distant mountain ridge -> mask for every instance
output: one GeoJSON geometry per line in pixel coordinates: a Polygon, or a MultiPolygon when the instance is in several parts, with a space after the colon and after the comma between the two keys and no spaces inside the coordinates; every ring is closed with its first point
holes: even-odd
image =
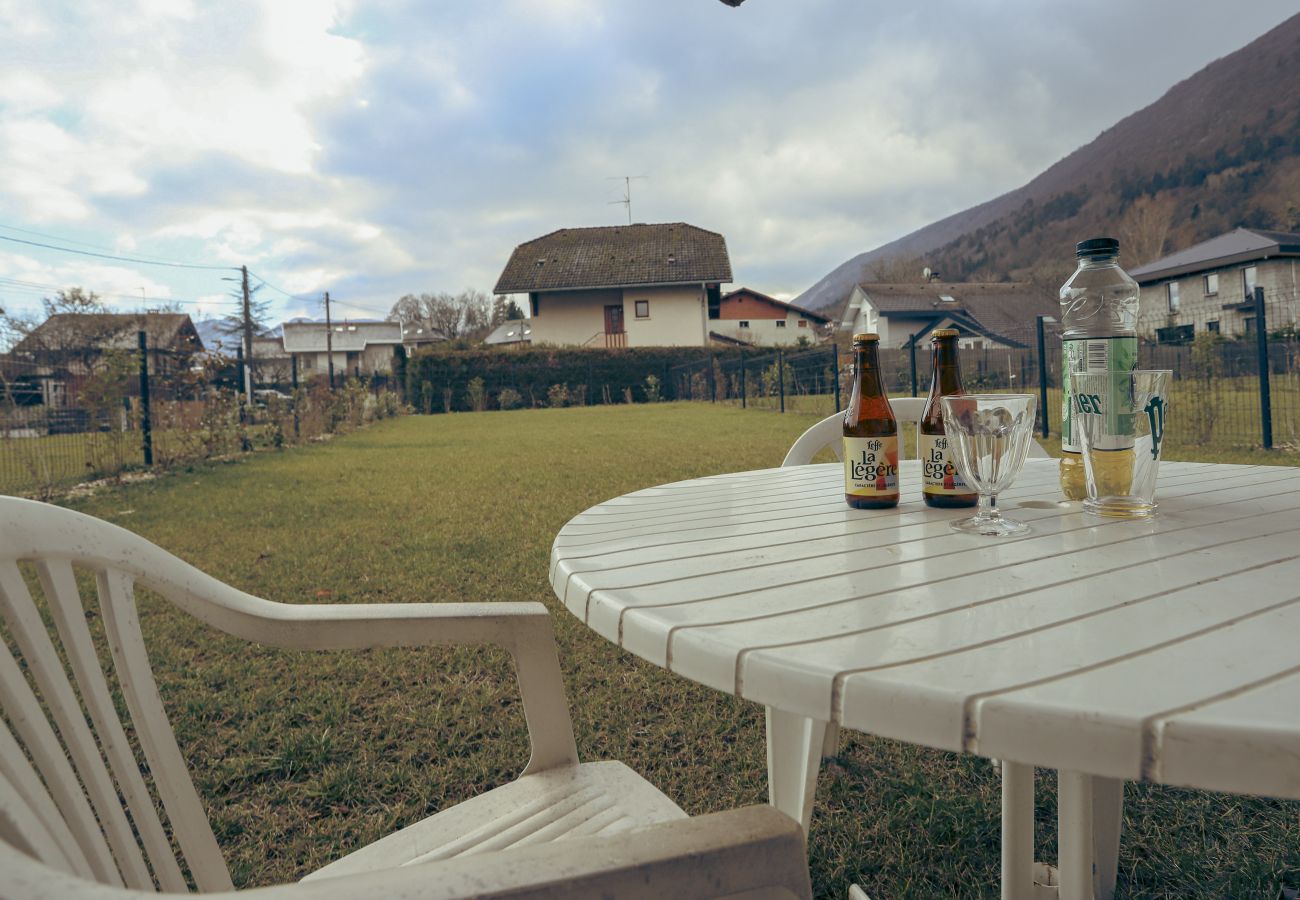
{"type": "Polygon", "coordinates": [[[856,282],[867,280],[872,266],[888,259],[921,258],[948,280],[1027,280],[1046,285],[1058,285],[1072,267],[1073,243],[1103,233],[1121,237],[1125,266],[1134,267],[1167,252],[1239,226],[1300,230],[1300,15],[1296,15],[1243,48],[1212,63],[1166,92],[1159,100],[1125,118],[1018,189],[931,224],[839,265],[793,301],[816,310],[838,310],[856,282]]]}

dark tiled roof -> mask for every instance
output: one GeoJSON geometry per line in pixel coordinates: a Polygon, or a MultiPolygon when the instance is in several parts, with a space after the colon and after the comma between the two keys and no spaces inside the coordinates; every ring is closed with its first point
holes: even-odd
{"type": "Polygon", "coordinates": [[[887,317],[891,314],[912,316],[931,315],[936,317],[949,316],[967,323],[972,330],[1013,346],[1029,346],[1034,339],[1036,315],[1053,316],[1059,314],[1059,300],[1050,293],[1027,283],[931,283],[910,284],[865,283],[859,286],[880,313],[887,317]]]}
{"type": "Polygon", "coordinates": [[[775,305],[789,309],[819,323],[826,323],[832,320],[825,315],[770,296],[746,287],[742,287],[722,295],[722,300],[744,293],[775,305]]]}
{"type": "Polygon", "coordinates": [[[1300,234],[1238,228],[1231,232],[1225,233],[1131,270],[1130,275],[1140,283],[1145,284],[1182,275],[1275,256],[1300,256],[1300,234]]]}
{"type": "Polygon", "coordinates": [[[35,329],[14,348],[15,353],[37,350],[63,350],[91,346],[103,349],[134,350],[138,348],[138,332],[144,330],[150,349],[200,353],[204,347],[189,315],[182,313],[55,313],[35,329]]]}
{"type": "Polygon", "coordinates": [[[724,283],[733,279],[724,236],[684,223],[668,223],[605,227],[562,229],[517,246],[494,288],[496,294],[667,284],[724,283]]]}

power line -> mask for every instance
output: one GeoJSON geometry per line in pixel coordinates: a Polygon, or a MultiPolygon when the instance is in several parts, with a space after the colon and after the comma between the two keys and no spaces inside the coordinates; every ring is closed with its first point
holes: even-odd
{"type": "MultiPolygon", "coordinates": [[[[103,251],[109,253],[116,253],[115,249],[110,247],[34,230],[21,228],[15,226],[0,224],[0,230],[12,231],[39,237],[49,238],[62,244],[68,244],[103,251]]],[[[155,261],[186,264],[182,261],[159,256],[152,256],[155,261]]]]}
{"type": "Polygon", "coordinates": [[[256,273],[249,270],[248,274],[253,277],[257,278],[261,285],[268,287],[277,292],[282,294],[290,299],[300,299],[310,294],[312,292],[305,292],[301,294],[293,294],[275,285],[256,273]]]}
{"type": "Polygon", "coordinates": [[[95,252],[22,239],[0,234],[0,240],[64,252],[93,257],[138,264],[162,266],[176,268],[225,271],[238,270],[238,267],[174,262],[167,262],[95,252]]]}

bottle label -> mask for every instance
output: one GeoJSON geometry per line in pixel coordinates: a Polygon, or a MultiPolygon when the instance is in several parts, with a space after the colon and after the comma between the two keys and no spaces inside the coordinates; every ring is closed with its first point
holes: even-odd
{"type": "Polygon", "coordinates": [[[920,434],[919,439],[919,457],[922,467],[923,493],[944,495],[967,494],[974,493],[966,484],[952,461],[953,453],[946,435],[920,434]]]}
{"type": "MultiPolygon", "coordinates": [[[[1062,341],[1062,451],[1082,453],[1082,445],[1072,429],[1071,376],[1077,374],[1124,373],[1133,371],[1137,366],[1138,345],[1136,337],[1114,337],[1097,339],[1078,339],[1062,341]]],[[[1098,442],[1096,449],[1117,450],[1132,448],[1134,444],[1133,417],[1118,415],[1107,421],[1107,433],[1098,442]]],[[[1118,408],[1118,403],[1108,402],[1104,408],[1118,408]]]]}
{"type": "Polygon", "coordinates": [[[898,435],[877,437],[843,437],[843,450],[846,494],[862,497],[871,497],[898,492],[898,435]]]}

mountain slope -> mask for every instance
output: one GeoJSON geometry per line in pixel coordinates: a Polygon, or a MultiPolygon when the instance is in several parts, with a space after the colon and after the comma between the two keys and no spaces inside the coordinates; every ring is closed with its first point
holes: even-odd
{"type": "Polygon", "coordinates": [[[1238,51],[1216,61],[1174,87],[1154,103],[1129,116],[1018,189],[934,223],[874,250],[856,256],[830,272],[793,302],[813,309],[836,308],[873,266],[882,260],[921,257],[948,280],[1030,280],[1055,286],[1069,273],[1074,241],[1099,234],[1114,234],[1124,242],[1123,263],[1132,268],[1165,252],[1241,225],[1289,230],[1300,226],[1300,14],[1238,51]]]}

